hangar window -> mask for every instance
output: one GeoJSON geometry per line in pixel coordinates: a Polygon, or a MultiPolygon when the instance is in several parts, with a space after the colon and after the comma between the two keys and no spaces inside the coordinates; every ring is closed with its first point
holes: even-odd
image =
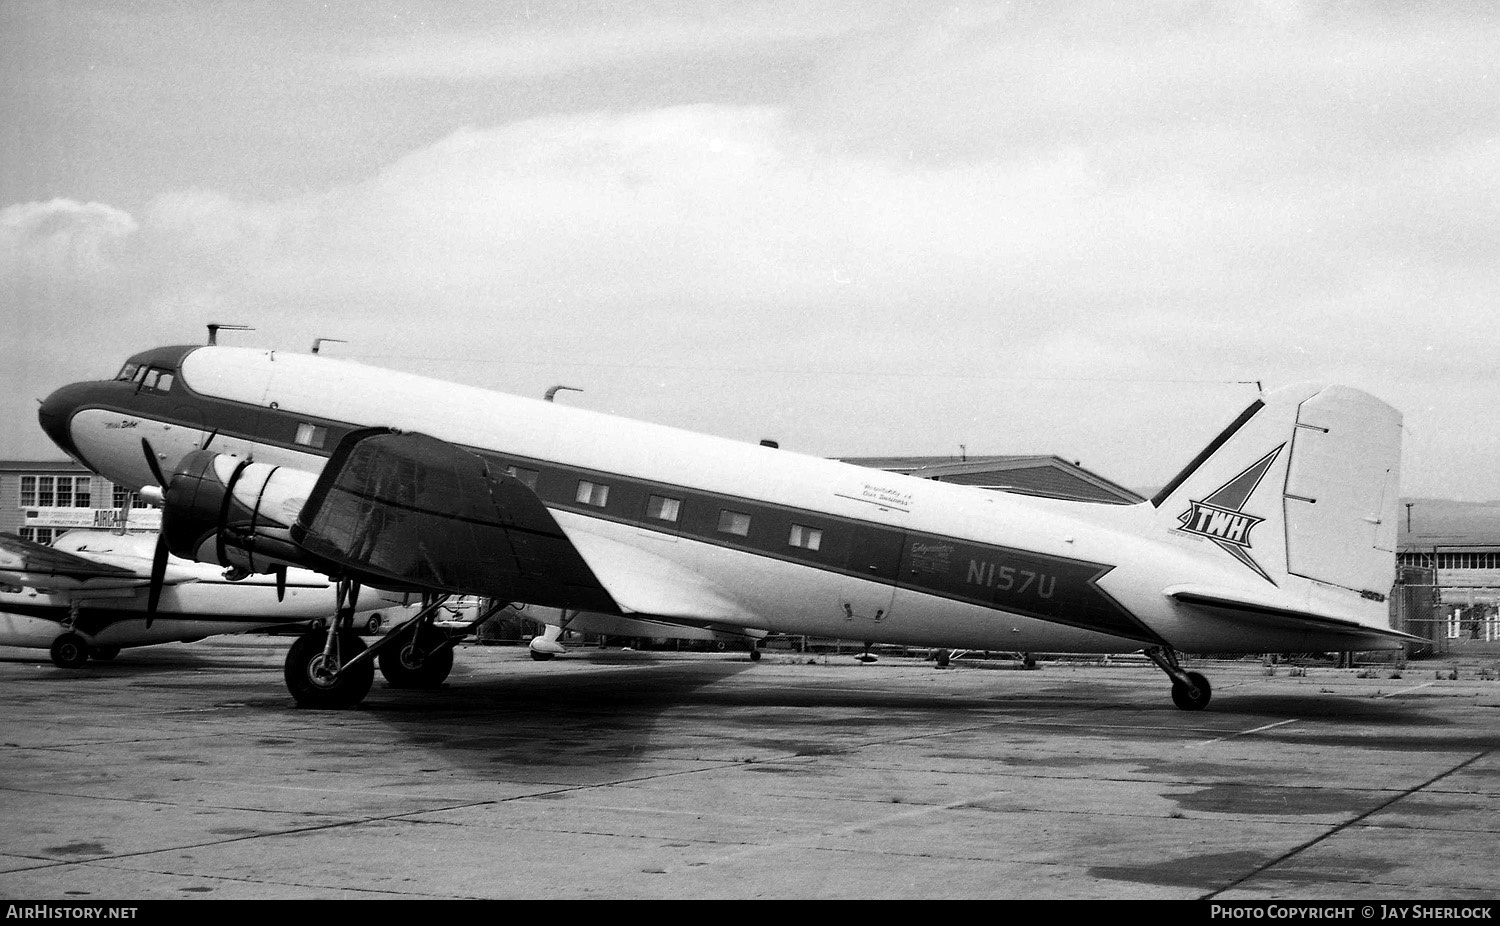
{"type": "Polygon", "coordinates": [[[585,504],[601,508],[607,505],[609,490],[609,485],[596,483],[586,480],[579,480],[576,496],[576,501],[585,504]]]}
{"type": "Polygon", "coordinates": [[[510,476],[517,479],[529,488],[535,490],[539,477],[539,471],[511,465],[506,467],[505,473],[510,476]]]}
{"type": "Polygon", "coordinates": [[[801,525],[792,524],[788,545],[813,551],[819,550],[821,545],[822,531],[801,525]]]}
{"type": "Polygon", "coordinates": [[[295,437],[295,443],[313,448],[321,448],[325,445],[328,432],[326,427],[319,426],[304,422],[298,425],[295,437]]]}
{"type": "Polygon", "coordinates": [[[681,500],[675,498],[656,495],[649,495],[646,506],[646,518],[673,522],[677,522],[680,516],[681,500]]]}
{"type": "Polygon", "coordinates": [[[147,508],[149,504],[136,493],[129,491],[126,487],[118,485],[112,485],[111,507],[117,509],[125,507],[128,502],[131,508],[147,508]]]}
{"type": "Polygon", "coordinates": [[[728,509],[721,509],[717,530],[721,532],[741,536],[747,536],[750,528],[751,518],[749,514],[728,509]]]}
{"type": "Polygon", "coordinates": [[[20,507],[26,508],[57,507],[91,507],[91,476],[22,475],[20,479],[20,507]]]}

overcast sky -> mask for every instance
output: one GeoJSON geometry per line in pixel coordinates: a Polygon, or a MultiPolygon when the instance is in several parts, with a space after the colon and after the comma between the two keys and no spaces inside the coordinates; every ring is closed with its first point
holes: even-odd
{"type": "Polygon", "coordinates": [[[343,339],[324,353],[533,396],[564,382],[570,404],[822,455],[1056,453],[1134,488],[1162,484],[1264,387],[1317,378],[1370,390],[1405,413],[1404,495],[1500,500],[1500,6],[1490,2],[786,3],[728,2],[160,2],[9,0],[0,4],[0,458],[58,458],[35,422],[36,399],[65,382],[111,376],[128,353],[161,344],[202,342],[208,322],[252,325],[220,342],[306,351],[317,337],[343,339]]]}

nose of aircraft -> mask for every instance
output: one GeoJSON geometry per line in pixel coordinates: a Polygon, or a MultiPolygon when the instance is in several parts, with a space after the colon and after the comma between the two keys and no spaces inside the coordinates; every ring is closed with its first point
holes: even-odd
{"type": "Polygon", "coordinates": [[[61,387],[42,400],[38,413],[40,426],[53,442],[71,456],[87,465],[78,450],[71,434],[71,421],[74,414],[80,407],[82,398],[89,384],[85,383],[76,383],[61,387]]]}

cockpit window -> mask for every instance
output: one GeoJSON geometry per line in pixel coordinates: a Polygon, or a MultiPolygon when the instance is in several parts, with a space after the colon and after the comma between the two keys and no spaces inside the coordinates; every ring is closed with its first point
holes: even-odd
{"type": "Polygon", "coordinates": [[[173,373],[168,370],[156,368],[149,368],[140,382],[141,389],[158,392],[167,392],[171,389],[174,379],[173,373]]]}
{"type": "Polygon", "coordinates": [[[138,363],[126,362],[115,378],[116,381],[126,382],[133,381],[140,368],[138,363]]]}

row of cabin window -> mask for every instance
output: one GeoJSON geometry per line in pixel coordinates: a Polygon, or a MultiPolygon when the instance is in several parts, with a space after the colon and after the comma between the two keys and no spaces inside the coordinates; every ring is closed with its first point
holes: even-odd
{"type": "MultiPolygon", "coordinates": [[[[652,494],[647,497],[645,516],[650,519],[673,523],[679,522],[682,499],[652,494]]],[[[722,533],[743,537],[749,534],[751,522],[751,514],[726,508],[720,510],[717,530],[722,533]]],[[[608,505],[609,485],[579,479],[575,499],[578,503],[602,508],[608,505]]],[[[821,547],[822,530],[797,524],[792,524],[788,541],[789,546],[815,551],[821,547]]]]}

